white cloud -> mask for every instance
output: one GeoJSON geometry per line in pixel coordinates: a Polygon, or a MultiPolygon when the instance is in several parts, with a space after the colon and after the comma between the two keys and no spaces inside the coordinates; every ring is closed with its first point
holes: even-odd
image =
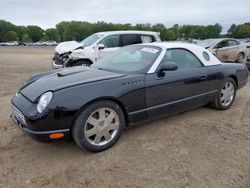
{"type": "Polygon", "coordinates": [[[171,26],[176,23],[179,24],[199,24],[204,25],[218,23],[222,24],[224,27],[224,32],[233,23],[240,24],[238,23],[250,22],[250,0],[189,0],[156,0],[152,1],[140,0],[94,0],[90,1],[84,0],[74,0],[68,1],[64,0],[34,0],[30,1],[24,0],[0,0],[0,4],[2,8],[0,12],[0,19],[4,19],[19,25],[38,25],[44,28],[53,27],[59,22],[65,20],[76,20],[93,22],[102,21],[120,23],[130,23],[134,24],[139,23],[163,23],[167,26],[171,26]]]}

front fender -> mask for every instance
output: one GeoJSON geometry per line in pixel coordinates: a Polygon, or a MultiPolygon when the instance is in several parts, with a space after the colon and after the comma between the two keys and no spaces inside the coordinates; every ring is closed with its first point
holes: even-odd
{"type": "Polygon", "coordinates": [[[138,77],[126,78],[123,77],[110,80],[106,80],[85,84],[78,85],[60,90],[56,91],[50,104],[49,107],[51,111],[55,111],[57,115],[56,118],[62,118],[66,116],[72,116],[73,120],[75,116],[87,106],[91,103],[98,100],[105,100],[109,99],[114,101],[120,104],[126,114],[130,112],[135,111],[142,109],[146,107],[144,83],[145,75],[138,75],[138,77]],[[135,80],[143,80],[140,82],[131,82],[135,80]],[[131,84],[125,84],[130,82],[131,84]]]}

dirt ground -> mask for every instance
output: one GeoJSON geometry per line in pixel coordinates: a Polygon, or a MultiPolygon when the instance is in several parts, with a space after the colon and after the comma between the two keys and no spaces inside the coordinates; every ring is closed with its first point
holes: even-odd
{"type": "Polygon", "coordinates": [[[216,188],[250,188],[250,84],[238,91],[237,97],[233,106],[228,111],[219,111],[205,107],[162,119],[126,130],[116,145],[107,151],[95,154],[82,150],[73,142],[66,142],[50,144],[35,141],[23,133],[10,119],[10,100],[12,96],[29,76],[37,72],[44,71],[51,69],[51,61],[54,49],[50,47],[0,47],[0,150],[0,188],[25,187],[134,187],[201,188],[209,187],[216,188]]]}

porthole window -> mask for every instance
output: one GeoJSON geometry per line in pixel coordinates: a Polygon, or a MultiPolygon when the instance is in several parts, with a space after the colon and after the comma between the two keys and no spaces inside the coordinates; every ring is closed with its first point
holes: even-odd
{"type": "Polygon", "coordinates": [[[209,61],[210,59],[210,57],[208,53],[207,52],[203,52],[203,56],[206,61],[209,61]]]}

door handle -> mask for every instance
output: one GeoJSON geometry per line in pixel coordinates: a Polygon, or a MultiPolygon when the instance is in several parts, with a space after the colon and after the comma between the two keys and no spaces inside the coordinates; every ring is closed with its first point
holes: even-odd
{"type": "Polygon", "coordinates": [[[203,80],[207,79],[207,75],[203,75],[199,77],[199,80],[203,80]]]}

